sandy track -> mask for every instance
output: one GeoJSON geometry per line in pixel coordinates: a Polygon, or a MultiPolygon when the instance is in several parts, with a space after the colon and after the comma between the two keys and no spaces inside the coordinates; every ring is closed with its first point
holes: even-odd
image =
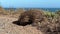
{"type": "Polygon", "coordinates": [[[17,18],[13,18],[8,16],[0,16],[0,34],[43,34],[41,32],[34,27],[33,27],[30,25],[25,26],[23,27],[24,26],[19,26],[15,24],[12,23],[12,22],[17,20],[17,18]]]}

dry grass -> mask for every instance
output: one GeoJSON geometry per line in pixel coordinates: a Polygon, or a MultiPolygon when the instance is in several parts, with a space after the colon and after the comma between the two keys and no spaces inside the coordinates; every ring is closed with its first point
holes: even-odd
{"type": "MultiPolygon", "coordinates": [[[[24,34],[27,33],[28,34],[30,33],[30,34],[35,34],[35,33],[37,34],[36,32],[37,32],[37,30],[32,27],[32,28],[30,26],[27,26],[27,28],[26,27],[24,29],[23,26],[21,27],[21,26],[16,26],[16,25],[14,25],[12,23],[14,19],[15,20],[15,19],[18,19],[19,16],[20,16],[21,13],[23,13],[24,11],[23,9],[17,9],[17,10],[13,10],[13,9],[12,10],[5,10],[6,9],[0,8],[0,24],[1,22],[4,23],[4,21],[5,21],[5,24],[8,24],[5,26],[4,33],[6,28],[7,33],[9,33],[9,29],[11,29],[11,32],[10,33],[12,33],[12,34],[17,34],[17,33],[20,34],[22,32],[25,32],[21,34],[24,34]],[[1,16],[3,16],[3,18],[1,16]],[[13,27],[15,28],[13,29],[13,27]],[[20,29],[20,27],[22,28],[20,29]],[[30,28],[32,29],[30,30],[30,28]],[[8,21],[8,20],[10,20],[8,21]],[[12,27],[12,26],[14,26],[12,27]],[[19,31],[19,30],[21,30],[19,31]],[[32,33],[32,32],[34,32],[32,33]],[[7,19],[7,20],[6,19],[7,19]],[[6,20],[6,21],[5,20],[6,20]],[[12,22],[11,22],[12,21],[12,22]],[[10,24],[10,25],[9,24],[10,24]],[[12,24],[12,25],[11,24],[12,24]],[[9,25],[9,26],[8,25],[9,25]],[[8,27],[8,28],[7,28],[8,27]],[[12,29],[13,29],[13,30],[12,29]],[[25,30],[24,30],[25,29],[25,30]],[[30,30],[30,31],[29,31],[30,30]],[[35,30],[35,31],[34,31],[35,30]],[[15,32],[16,31],[16,32],[15,32]],[[18,32],[17,31],[18,31],[18,32]],[[31,31],[31,32],[30,32],[31,31]]],[[[54,28],[56,28],[56,25],[58,27],[60,26],[60,16],[59,15],[60,14],[59,12],[55,13],[53,12],[44,11],[45,16],[44,17],[46,18],[42,19],[41,23],[39,22],[39,25],[37,25],[37,27],[40,31],[38,31],[38,33],[40,34],[39,32],[42,31],[44,32],[44,34],[46,33],[47,34],[46,32],[48,30],[48,28],[50,28],[53,31],[54,28]],[[49,24],[48,26],[47,24],[49,24]],[[49,26],[49,27],[46,27],[49,26]],[[56,23],[58,23],[56,24],[56,23]],[[41,28],[41,27],[43,27],[41,28]],[[59,13],[59,14],[58,13],[59,13]]],[[[54,30],[57,30],[58,29],[59,30],[58,28],[54,30]]],[[[0,28],[0,29],[2,29],[0,28]]],[[[52,34],[52,33],[51,33],[52,34]]],[[[54,34],[54,33],[53,34],[54,34]]],[[[56,33],[55,34],[56,34],[56,33]]]]}
{"type": "Polygon", "coordinates": [[[16,11],[12,9],[13,10],[6,10],[2,8],[0,8],[0,15],[7,15],[13,17],[17,17],[23,12],[25,11],[22,9],[17,9],[16,11]]]}

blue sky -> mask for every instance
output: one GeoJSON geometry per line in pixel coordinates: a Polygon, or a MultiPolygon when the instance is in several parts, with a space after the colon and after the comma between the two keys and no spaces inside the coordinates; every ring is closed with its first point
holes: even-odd
{"type": "Polygon", "coordinates": [[[60,0],[0,0],[0,5],[5,8],[13,7],[14,8],[20,8],[18,7],[23,8],[60,8],[60,0]]]}

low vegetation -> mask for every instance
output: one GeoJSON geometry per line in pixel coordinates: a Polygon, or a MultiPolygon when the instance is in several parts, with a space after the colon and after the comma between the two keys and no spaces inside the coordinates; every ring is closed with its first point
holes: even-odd
{"type": "Polygon", "coordinates": [[[7,10],[2,8],[1,6],[0,9],[0,15],[5,15],[6,17],[6,15],[14,17],[17,17],[23,12],[25,11],[22,9],[15,9],[17,10],[11,9],[7,10]]]}
{"type": "MultiPolygon", "coordinates": [[[[44,11],[44,18],[43,16],[44,20],[43,18],[42,21],[38,23],[37,28],[38,29],[47,34],[47,33],[52,34],[52,33],[56,34],[56,32],[59,33],[60,31],[60,9],[59,11],[53,12],[48,11],[44,11]]],[[[19,17],[19,15],[25,11],[24,9],[20,9],[12,10],[14,9],[10,10],[6,10],[1,7],[0,8],[0,15],[2,15],[6,16],[7,15],[13,17],[19,17]]]]}
{"type": "Polygon", "coordinates": [[[39,31],[40,29],[43,33],[44,31],[44,34],[56,34],[60,33],[60,28],[59,30],[60,26],[60,12],[59,14],[60,11],[54,12],[45,11],[44,14],[45,12],[45,18],[43,19],[42,20],[38,26],[37,24],[39,31]]]}

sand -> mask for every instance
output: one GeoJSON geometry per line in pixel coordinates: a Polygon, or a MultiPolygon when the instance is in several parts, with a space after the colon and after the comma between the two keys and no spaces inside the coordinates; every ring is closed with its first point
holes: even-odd
{"type": "Polygon", "coordinates": [[[12,23],[12,22],[17,20],[19,18],[16,18],[8,16],[0,16],[0,34],[41,34],[43,33],[39,31],[41,30],[37,30],[36,27],[32,27],[31,25],[24,26],[20,26],[12,23]]]}

